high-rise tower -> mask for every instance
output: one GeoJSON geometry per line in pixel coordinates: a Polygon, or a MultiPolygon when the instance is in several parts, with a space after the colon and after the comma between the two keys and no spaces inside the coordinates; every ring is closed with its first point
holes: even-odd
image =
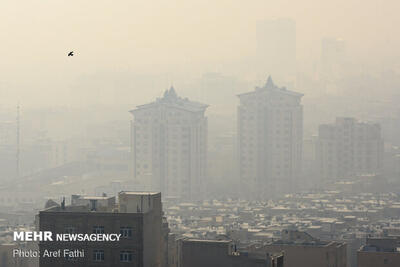
{"type": "Polygon", "coordinates": [[[360,122],[353,118],[340,117],[332,124],[324,124],[319,126],[319,133],[317,145],[317,155],[319,171],[319,176],[325,181],[335,181],[339,179],[350,178],[356,175],[375,174],[380,174],[382,169],[384,146],[384,142],[381,136],[381,129],[379,124],[367,122],[360,122]]]}
{"type": "Polygon", "coordinates": [[[173,87],[165,91],[164,96],[151,103],[139,106],[130,112],[134,115],[131,128],[132,134],[133,171],[135,179],[147,185],[153,190],[161,191],[165,197],[175,197],[187,199],[194,198],[202,192],[207,168],[207,118],[205,114],[207,105],[191,101],[186,98],[182,98],[177,95],[173,87]]]}
{"type": "Polygon", "coordinates": [[[279,193],[292,191],[295,187],[301,172],[302,139],[303,133],[303,109],[301,103],[302,94],[296,92],[290,91],[283,87],[281,88],[275,85],[270,76],[263,87],[256,87],[254,91],[238,95],[240,102],[238,109],[238,135],[239,161],[241,188],[246,193],[250,194],[255,197],[268,198],[275,196],[279,193]]]}

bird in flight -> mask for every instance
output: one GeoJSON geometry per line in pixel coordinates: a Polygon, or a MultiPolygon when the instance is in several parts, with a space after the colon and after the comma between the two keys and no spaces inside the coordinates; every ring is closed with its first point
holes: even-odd
{"type": "Polygon", "coordinates": [[[73,56],[74,54],[74,52],[72,51],[68,53],[68,56],[73,56]]]}

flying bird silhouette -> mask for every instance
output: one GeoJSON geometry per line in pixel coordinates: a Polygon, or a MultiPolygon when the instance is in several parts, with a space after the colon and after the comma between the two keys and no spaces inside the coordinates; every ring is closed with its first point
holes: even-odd
{"type": "Polygon", "coordinates": [[[75,52],[72,51],[68,53],[68,56],[73,56],[74,54],[73,53],[75,52]]]}

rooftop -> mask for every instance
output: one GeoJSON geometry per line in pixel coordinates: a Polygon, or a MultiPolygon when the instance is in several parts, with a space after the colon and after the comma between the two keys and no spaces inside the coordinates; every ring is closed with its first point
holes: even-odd
{"type": "Polygon", "coordinates": [[[119,203],[116,203],[116,197],[98,197],[73,195],[71,199],[71,205],[65,206],[65,199],[60,204],[50,201],[55,204],[50,205],[46,203],[45,209],[40,212],[81,212],[86,213],[90,212],[111,213],[115,212],[120,213],[146,213],[154,207],[146,200],[146,209],[143,208],[143,199],[158,199],[161,201],[161,197],[157,198],[157,196],[161,196],[161,192],[127,191],[121,191],[119,194],[119,203]]]}
{"type": "Polygon", "coordinates": [[[159,105],[163,105],[169,107],[178,108],[176,109],[181,109],[192,112],[204,112],[208,105],[193,101],[191,101],[187,98],[183,98],[178,96],[174,88],[171,85],[170,89],[165,91],[163,97],[161,98],[157,98],[156,101],[146,104],[137,106],[137,108],[133,110],[129,111],[132,113],[136,112],[137,110],[155,107],[159,105]]]}
{"type": "Polygon", "coordinates": [[[246,95],[253,94],[257,92],[272,91],[273,91],[297,97],[301,97],[304,95],[303,94],[296,92],[288,90],[287,89],[286,87],[279,87],[276,85],[275,84],[272,79],[271,76],[269,76],[264,86],[262,87],[255,87],[255,91],[248,92],[240,94],[237,96],[240,97],[246,95]]]}
{"type": "Polygon", "coordinates": [[[120,194],[133,195],[142,195],[146,196],[151,195],[156,195],[161,193],[159,192],[153,192],[137,191],[121,191],[120,194]]]}
{"type": "Polygon", "coordinates": [[[192,242],[209,243],[222,243],[224,244],[233,242],[230,240],[211,240],[195,239],[186,239],[182,241],[185,242],[192,242]]]}

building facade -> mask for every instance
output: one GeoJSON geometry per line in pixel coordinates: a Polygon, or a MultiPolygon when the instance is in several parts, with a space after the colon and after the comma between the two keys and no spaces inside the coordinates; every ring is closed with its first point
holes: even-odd
{"type": "Polygon", "coordinates": [[[162,267],[164,258],[163,253],[163,236],[161,194],[144,192],[120,192],[119,197],[119,203],[115,205],[115,198],[98,197],[81,199],[73,198],[75,202],[71,206],[59,205],[47,208],[39,213],[39,231],[51,231],[53,235],[60,234],[121,234],[120,240],[112,242],[108,241],[78,242],[48,241],[39,243],[39,249],[42,256],[45,251],[61,251],[61,257],[40,257],[39,267],[70,266],[92,267],[97,266],[112,267],[125,266],[162,267]],[[84,252],[76,257],[62,255],[65,250],[84,252]]]}
{"type": "Polygon", "coordinates": [[[192,199],[201,194],[206,177],[207,167],[207,118],[205,114],[207,105],[191,101],[186,98],[182,98],[177,95],[173,87],[164,92],[164,96],[151,103],[139,106],[130,112],[134,115],[131,128],[133,169],[133,175],[135,180],[146,185],[152,190],[161,191],[165,197],[171,197],[187,199],[192,199]]]}
{"type": "Polygon", "coordinates": [[[355,175],[370,174],[379,174],[382,169],[383,155],[384,145],[381,136],[381,130],[379,124],[372,123],[360,122],[353,118],[345,118],[341,117],[336,119],[335,124],[330,124],[320,125],[319,130],[319,134],[317,144],[317,155],[319,174],[325,181],[347,178],[355,175]]]}
{"type": "Polygon", "coordinates": [[[267,197],[271,197],[283,192],[289,192],[296,188],[296,184],[301,173],[302,144],[303,134],[303,108],[301,104],[301,100],[302,94],[290,91],[285,88],[281,88],[275,85],[270,76],[264,87],[256,87],[255,91],[250,92],[239,95],[240,103],[238,110],[238,143],[241,190],[253,196],[267,197]]]}
{"type": "Polygon", "coordinates": [[[322,77],[326,80],[332,80],[340,78],[344,72],[346,65],[346,43],[343,39],[337,38],[323,38],[321,44],[321,71],[322,77]]]}

